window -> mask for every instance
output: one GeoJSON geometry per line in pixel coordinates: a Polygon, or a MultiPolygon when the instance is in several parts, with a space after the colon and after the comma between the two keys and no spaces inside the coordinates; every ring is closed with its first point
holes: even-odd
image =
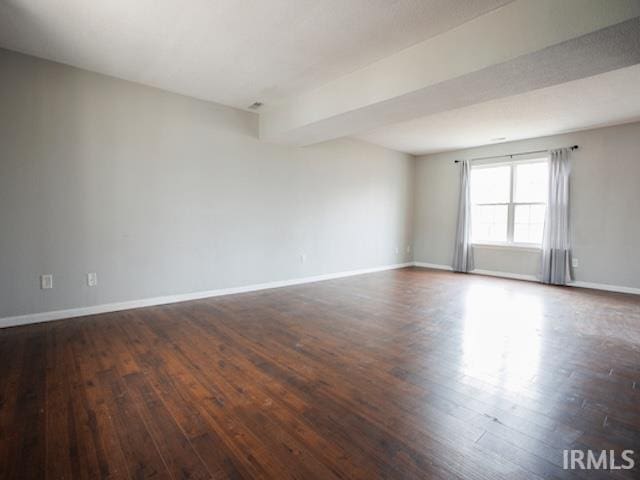
{"type": "Polygon", "coordinates": [[[472,234],[472,243],[481,243],[529,246],[539,246],[542,242],[548,184],[548,163],[545,158],[505,164],[473,166],[471,173],[472,234]]]}

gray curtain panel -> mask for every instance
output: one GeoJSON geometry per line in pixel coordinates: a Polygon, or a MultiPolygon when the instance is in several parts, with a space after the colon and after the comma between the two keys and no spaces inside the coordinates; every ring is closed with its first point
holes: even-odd
{"type": "Polygon", "coordinates": [[[542,248],[542,282],[547,284],[564,285],[571,280],[570,261],[570,250],[571,252],[569,225],[569,184],[570,170],[569,157],[570,149],[565,148],[550,151],[549,176],[549,189],[542,248]]]}
{"type": "Polygon", "coordinates": [[[471,244],[471,209],[470,186],[470,177],[471,169],[469,160],[460,161],[460,185],[459,202],[453,264],[452,265],[454,271],[468,273],[474,269],[473,250],[471,244]]]}

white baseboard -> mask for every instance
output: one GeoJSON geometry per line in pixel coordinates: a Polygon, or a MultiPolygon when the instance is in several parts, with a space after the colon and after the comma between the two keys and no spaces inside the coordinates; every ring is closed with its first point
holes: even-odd
{"type": "Polygon", "coordinates": [[[626,293],[640,295],[640,288],[621,286],[588,282],[579,281],[575,281],[568,284],[567,286],[580,288],[584,288],[600,290],[621,293],[626,293]]]}
{"type": "MultiPolygon", "coordinates": [[[[451,266],[424,262],[409,262],[398,264],[298,278],[286,280],[206,291],[158,297],[77,308],[0,318],[0,328],[44,322],[57,320],[145,307],[175,303],[212,297],[277,288],[315,282],[414,266],[448,271],[452,271],[451,266]]],[[[571,287],[593,289],[621,293],[635,294],[640,295],[640,288],[613,285],[578,281],[567,284],[571,287]]],[[[518,280],[537,281],[536,276],[477,269],[470,273],[518,280]]]]}
{"type": "MultiPolygon", "coordinates": [[[[476,269],[469,273],[475,274],[491,276],[503,278],[523,280],[530,281],[537,281],[536,277],[532,275],[528,275],[505,272],[486,270],[480,269],[476,269]]],[[[423,262],[414,262],[414,266],[428,268],[450,271],[452,271],[452,267],[448,265],[436,264],[429,263],[423,262]]]]}
{"type": "Polygon", "coordinates": [[[475,269],[470,273],[476,274],[503,278],[537,282],[538,281],[537,277],[533,275],[519,274],[507,272],[494,271],[481,269],[475,269]]]}
{"type": "Polygon", "coordinates": [[[441,270],[452,271],[452,267],[447,265],[435,264],[423,262],[414,262],[414,266],[426,268],[438,269],[441,270]]]}
{"type": "Polygon", "coordinates": [[[413,266],[413,262],[395,264],[363,269],[354,270],[264,283],[206,291],[157,297],[137,300],[91,306],[31,314],[0,318],[0,328],[44,322],[76,317],[105,313],[152,306],[175,303],[212,297],[270,289],[315,282],[408,267],[413,266]]]}
{"type": "MultiPolygon", "coordinates": [[[[640,295],[640,288],[613,285],[596,283],[579,281],[574,281],[566,285],[570,287],[593,289],[621,293],[635,294],[640,295]]],[[[520,274],[479,269],[476,269],[469,273],[512,279],[537,282],[540,280],[533,275],[520,274]]],[[[414,262],[414,266],[421,267],[452,271],[451,266],[439,264],[435,264],[423,262],[414,262]]]]}

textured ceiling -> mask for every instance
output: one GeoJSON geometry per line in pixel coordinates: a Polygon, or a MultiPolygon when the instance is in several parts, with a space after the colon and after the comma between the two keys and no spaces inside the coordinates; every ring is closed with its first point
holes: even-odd
{"type": "Polygon", "coordinates": [[[199,98],[243,108],[259,99],[268,106],[287,96],[313,88],[432,36],[439,34],[509,2],[504,0],[203,0],[1,0],[0,5],[0,46],[6,48],[199,98]]]}
{"type": "Polygon", "coordinates": [[[640,64],[582,79],[509,97],[448,111],[385,127],[357,136],[357,138],[393,149],[414,154],[421,154],[466,148],[494,143],[492,139],[506,137],[506,141],[537,137],[596,127],[640,120],[640,64]]]}

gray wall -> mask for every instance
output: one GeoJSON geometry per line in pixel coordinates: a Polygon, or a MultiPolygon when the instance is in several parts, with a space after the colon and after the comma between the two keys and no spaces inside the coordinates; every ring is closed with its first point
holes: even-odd
{"type": "MultiPolygon", "coordinates": [[[[458,169],[453,163],[453,159],[528,151],[578,144],[580,149],[572,153],[571,202],[571,220],[573,228],[574,255],[580,262],[574,273],[577,281],[640,288],[640,123],[630,124],[490,146],[418,157],[416,169],[416,198],[414,228],[415,260],[435,264],[450,265],[453,253],[458,189],[458,169]]],[[[476,268],[525,275],[539,275],[539,251],[476,247],[476,268]]]]}
{"type": "Polygon", "coordinates": [[[413,157],[354,140],[335,141],[306,148],[293,148],[258,142],[256,115],[14,53],[0,50],[0,269],[0,317],[238,286],[404,262],[411,259],[406,249],[412,237],[412,190],[415,161],[413,157]],[[39,274],[54,273],[54,290],[39,290],[39,274]],[[99,287],[86,287],[86,272],[98,272],[99,287]]]}

